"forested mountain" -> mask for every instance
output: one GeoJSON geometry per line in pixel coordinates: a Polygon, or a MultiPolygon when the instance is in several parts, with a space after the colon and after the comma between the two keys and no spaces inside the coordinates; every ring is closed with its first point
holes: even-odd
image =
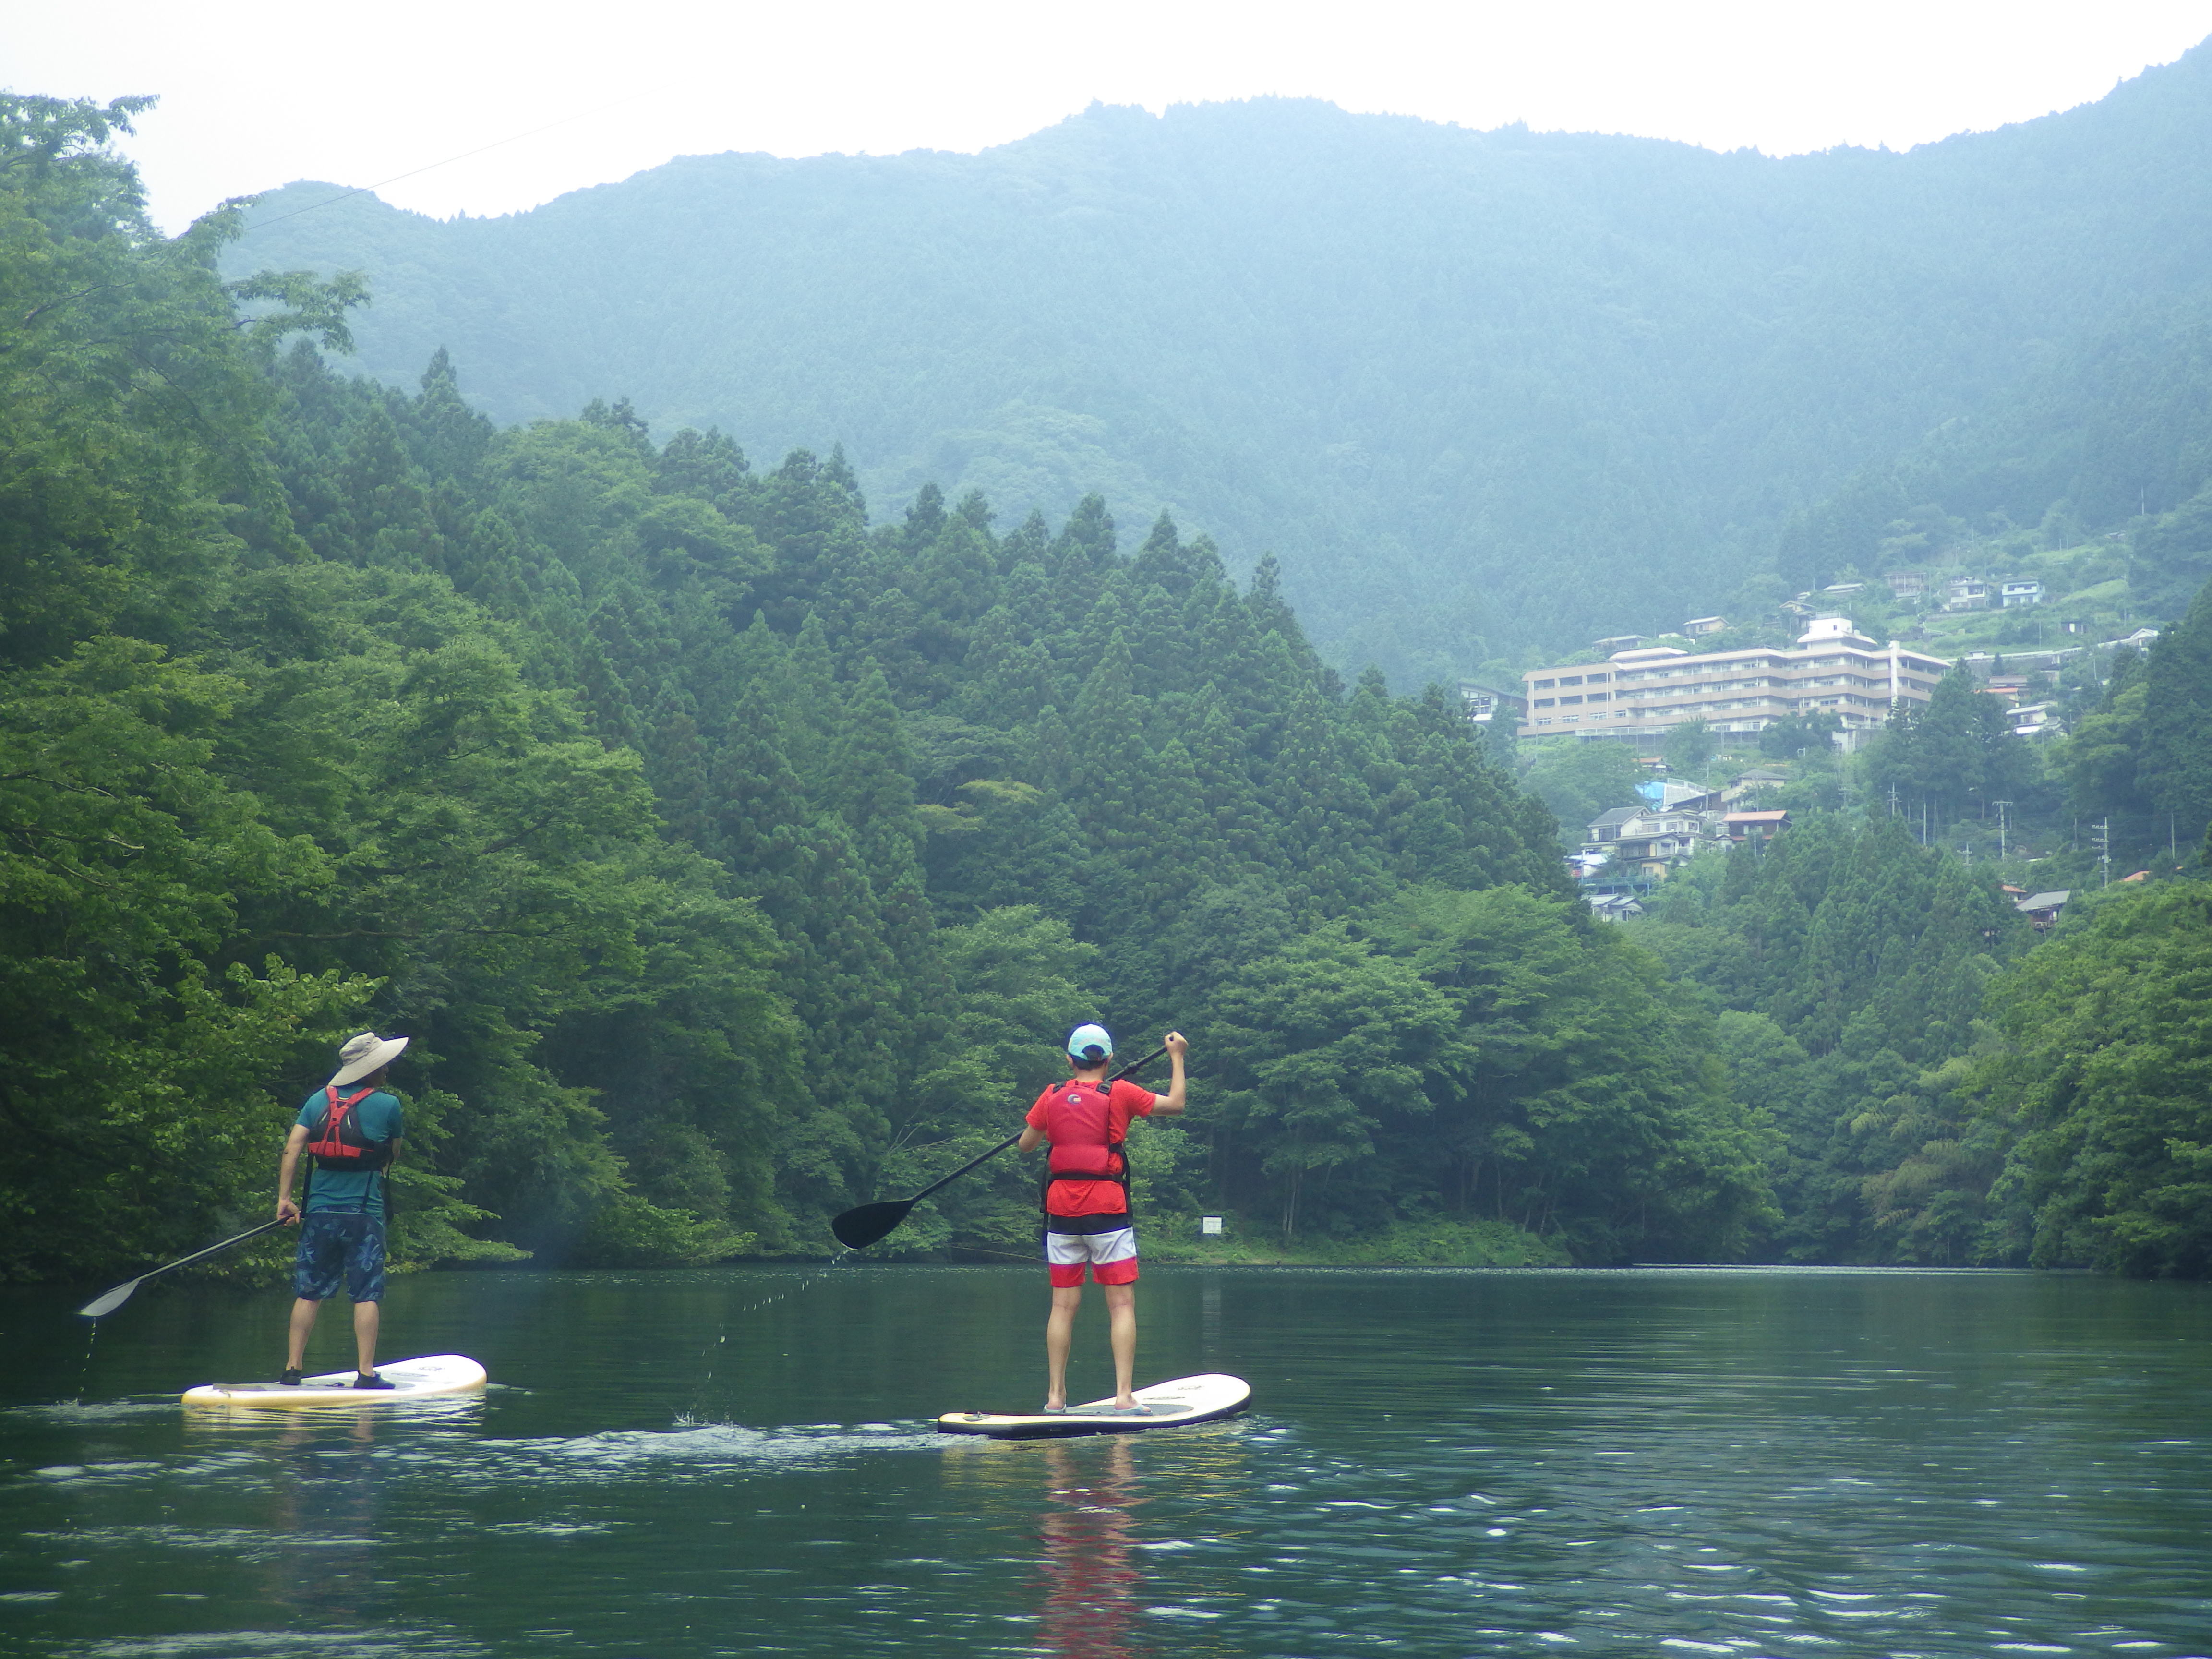
{"type": "MultiPolygon", "coordinates": [[[[1165,513],[1125,536],[1100,496],[1002,523],[985,495],[921,489],[879,524],[842,452],[795,449],[767,467],[713,428],[655,434],[626,400],[501,428],[462,396],[465,368],[439,351],[405,389],[333,371],[362,295],[301,274],[221,278],[231,213],[164,241],[105,142],[132,110],[0,98],[0,1276],[89,1277],[186,1249],[264,1212],[283,1128],[343,1036],[366,1025],[410,1035],[398,1246],[405,1264],[504,1259],[649,1265],[826,1250],[826,1217],[858,1200],[908,1189],[1002,1136],[1079,1020],[1104,1018],[1134,1053],[1172,1023],[1194,1038],[1192,1115],[1132,1139],[1149,1227],[1167,1243],[1205,1207],[1280,1250],[1348,1244],[1393,1261],[2031,1261],[2200,1275],[2212,1268],[2204,1188],[2203,881],[2116,891],[2037,946],[1989,867],[1917,842],[1864,786],[1885,777],[1956,814],[1974,790],[2056,787],[1961,674],[1857,767],[1823,751],[1784,792],[1801,819],[1779,843],[1698,860],[1635,927],[1596,924],[1565,880],[1550,813],[1520,790],[1440,687],[1395,697],[1379,673],[1347,685],[1310,645],[1268,559],[1244,582],[1165,513]]],[[[2103,693],[2078,787],[2134,788],[2212,817],[2212,592],[2103,693]]],[[[927,1207],[890,1249],[1024,1254],[1034,1249],[1034,1187],[1008,1158],[927,1207]]]]}
{"type": "MultiPolygon", "coordinates": [[[[1057,518],[1094,489],[1145,521],[1162,505],[1216,536],[1239,574],[1271,547],[1324,655],[1349,676],[1376,661],[1404,689],[1488,659],[1763,602],[1784,521],[1956,417],[1997,421],[2130,319],[2197,303],[2212,256],[2212,54],[2202,49],[2069,113],[1897,155],[1851,150],[1778,160],[1632,138],[1451,129],[1290,100],[1143,112],[1102,108],[981,156],[693,157],[508,218],[437,223],[308,185],[264,199],[228,268],[361,269],[377,298],[356,324],[369,371],[405,386],[441,345],[465,367],[471,398],[502,422],[568,413],[595,396],[627,395],[659,434],[715,425],[757,453],[841,441],[870,500],[896,512],[933,478],[954,498],[975,487],[1016,519],[1035,504],[1057,518]]],[[[2103,477],[2082,513],[2172,507],[2195,486],[2171,465],[2103,477]]],[[[2037,435],[2037,477],[2072,464],[2037,435]]]]}
{"type": "Polygon", "coordinates": [[[2131,544],[2126,576],[2134,617],[2154,625],[2176,619],[2212,572],[2212,288],[2134,304],[2083,340],[2045,349],[2045,360],[1986,410],[1951,421],[1899,456],[1863,470],[1831,496],[1784,526],[1779,568],[1790,586],[1812,588],[1845,575],[1867,577],[1944,555],[1946,542],[1966,544],[1985,566],[2125,526],[2131,544]]]}
{"type": "MultiPolygon", "coordinates": [[[[261,1204],[287,1111],[321,1076],[332,1038],[362,1023],[406,1032],[414,1158],[401,1167],[403,1252],[416,1262],[532,1250],[544,1259],[655,1261],[825,1249],[824,1217],[994,1138],[1044,1081],[1070,1023],[1102,1017],[1132,1036],[1188,1024],[1215,1055],[1198,1111],[1146,1145],[1152,1201],[1173,1216],[1200,1186],[1287,1240],[1453,1218],[1592,1255],[1740,1249],[1765,1202],[1753,1127],[1656,969],[1583,918],[1551,852],[1552,821],[1492,764],[1448,694],[1393,700],[1376,676],[1349,690],[1314,656],[1266,564],[1243,591],[1164,514],[1129,553],[1095,496],[1055,529],[1035,514],[1001,534],[985,498],[923,492],[899,523],[872,532],[850,469],[799,450],[764,472],[713,432],[653,442],[625,403],[502,432],[465,404],[442,354],[410,395],[334,375],[295,334],[343,346],[347,293],[271,277],[227,293],[210,267],[224,218],[173,244],[146,235],[130,178],[96,149],[112,116],[32,100],[12,106],[6,397],[0,874],[0,1108],[26,1159],[0,1182],[0,1261],[10,1273],[72,1271],[164,1250],[261,1204]],[[1589,1028],[1573,1010],[1576,988],[1631,1008],[1644,1036],[1589,1028]],[[238,333],[233,301],[281,307],[238,333]]],[[[901,1237],[903,1246],[1025,1243],[1034,1222],[1012,1160],[901,1237]]]]}

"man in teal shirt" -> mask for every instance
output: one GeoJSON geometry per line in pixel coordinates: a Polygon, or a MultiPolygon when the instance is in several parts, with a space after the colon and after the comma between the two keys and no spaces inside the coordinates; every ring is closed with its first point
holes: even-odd
{"type": "Polygon", "coordinates": [[[392,1385],[376,1373],[375,1358],[385,1278],[388,1171],[399,1150],[404,1124],[399,1100],[381,1090],[390,1064],[407,1047],[407,1037],[384,1039],[371,1031],[352,1038],[340,1048],[340,1067],[326,1086],[307,1097],[289,1135],[280,1165],[276,1218],[301,1224],[284,1385],[298,1386],[303,1376],[307,1346],[322,1303],[335,1295],[343,1280],[351,1301],[357,1356],[356,1389],[390,1389],[392,1385]],[[290,1195],[303,1152],[311,1160],[301,1204],[290,1195]]]}

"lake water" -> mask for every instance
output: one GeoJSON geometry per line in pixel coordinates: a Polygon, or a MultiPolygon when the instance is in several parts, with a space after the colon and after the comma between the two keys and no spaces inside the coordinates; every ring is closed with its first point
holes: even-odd
{"type": "MultiPolygon", "coordinates": [[[[1218,1369],[1251,1380],[1255,1409],[1234,1422],[1130,1437],[1002,1444],[931,1433],[940,1410],[1033,1407],[1042,1397],[1042,1273],[1032,1269],[845,1266],[831,1270],[431,1274],[394,1282],[386,1352],[472,1352],[495,1379],[483,1399],[335,1413],[186,1413],[173,1395],[194,1382],[267,1376],[280,1362],[284,1297],[147,1291],[87,1340],[57,1294],[0,1295],[0,1650],[23,1654],[678,1659],[708,1655],[1523,1656],[2212,1655],[2212,1287],[2026,1274],[1662,1270],[1607,1273],[1152,1269],[1140,1287],[1140,1381],[1218,1369]]],[[[1111,1387],[1096,1291],[1077,1329],[1077,1397],[1111,1387]]],[[[341,1308],[317,1340],[326,1367],[348,1362],[341,1308]]]]}

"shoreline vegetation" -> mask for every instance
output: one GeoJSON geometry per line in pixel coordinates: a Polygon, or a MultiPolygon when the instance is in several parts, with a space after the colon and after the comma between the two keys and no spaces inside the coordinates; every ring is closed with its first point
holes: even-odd
{"type": "MultiPolygon", "coordinates": [[[[2094,747],[2033,750],[1960,673],[1859,757],[1821,749],[1784,763],[1788,834],[1690,862],[1625,927],[1595,921],[1565,872],[1544,758],[1525,774],[1441,684],[1401,696],[1372,670],[1347,684],[1311,647],[1269,556],[1224,552],[1164,513],[1130,537],[1094,495],[1056,524],[923,486],[890,520],[874,520],[844,454],[795,451],[764,469],[714,430],[656,438],[627,400],[501,429],[472,410],[443,350],[407,392],[334,371],[362,285],[295,271],[221,278],[235,208],[163,240],[110,141],[140,106],[0,96],[0,313],[20,319],[0,368],[0,1127],[29,1155],[0,1170],[0,1279],[118,1278],[265,1216],[284,1127],[355,1030],[409,1035],[394,1263],[641,1267],[826,1255],[830,1215],[914,1190],[996,1142],[1049,1081],[1070,1025],[1099,1020],[1132,1052],[1173,1025],[1193,1038],[1189,1115],[1130,1136],[1151,1253],[1382,1265],[1656,1261],[2090,1265],[2149,1277],[2212,1274],[2212,894],[2193,843],[2212,807],[2212,590],[2097,695],[2094,747]],[[1995,798],[2044,835],[2078,787],[2164,802],[2177,866],[2037,933],[2004,891],[2005,866],[1959,856],[1940,836],[1995,798]],[[1220,1246],[1179,1234],[1200,1212],[1240,1218],[1220,1246]]],[[[946,1190],[872,1253],[885,1260],[1029,1248],[1035,1170],[1006,1158],[946,1190]]],[[[281,1273],[276,1245],[210,1265],[242,1283],[281,1273]]]]}

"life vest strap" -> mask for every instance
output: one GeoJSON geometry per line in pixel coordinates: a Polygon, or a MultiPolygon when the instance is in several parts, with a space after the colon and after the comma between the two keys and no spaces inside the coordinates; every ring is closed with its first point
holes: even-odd
{"type": "Polygon", "coordinates": [[[340,1171],[379,1170],[389,1161],[390,1144],[372,1141],[362,1132],[358,1119],[352,1116],[353,1109],[377,1091],[373,1084],[341,1101],[335,1085],[325,1087],[326,1103],[321,1124],[306,1149],[322,1168],[340,1171]],[[356,1138],[349,1141],[343,1132],[350,1123],[356,1138]]]}

